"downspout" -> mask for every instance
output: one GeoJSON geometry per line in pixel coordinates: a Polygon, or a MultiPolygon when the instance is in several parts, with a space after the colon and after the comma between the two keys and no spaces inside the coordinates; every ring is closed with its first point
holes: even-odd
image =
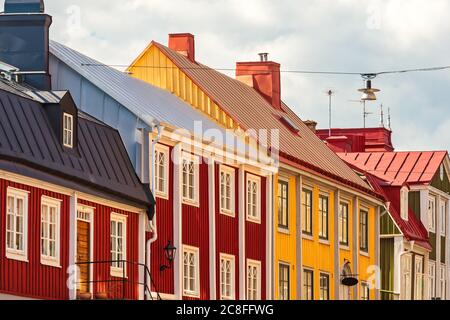
{"type": "MultiPolygon", "coordinates": [[[[161,138],[163,127],[158,123],[151,129],[157,128],[157,136],[152,140],[151,149],[151,153],[150,157],[152,170],[151,173],[152,177],[151,178],[151,191],[154,196],[155,188],[155,172],[156,168],[155,163],[155,156],[156,146],[161,138]]],[[[152,233],[152,237],[146,241],[147,263],[148,269],[151,270],[151,245],[156,241],[158,237],[157,228],[157,209],[155,204],[155,211],[153,216],[153,220],[149,221],[150,230],[152,233]]],[[[152,284],[150,284],[150,296],[152,293],[152,284]]],[[[146,156],[148,155],[143,155],[146,156]]]]}

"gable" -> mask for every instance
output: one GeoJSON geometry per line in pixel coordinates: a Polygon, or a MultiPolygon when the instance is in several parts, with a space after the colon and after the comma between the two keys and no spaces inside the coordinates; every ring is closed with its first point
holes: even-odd
{"type": "Polygon", "coordinates": [[[432,182],[431,181],[431,186],[436,188],[444,192],[449,193],[450,193],[450,182],[449,178],[448,169],[443,163],[444,171],[443,179],[441,179],[440,168],[438,170],[434,176],[432,182]]]}

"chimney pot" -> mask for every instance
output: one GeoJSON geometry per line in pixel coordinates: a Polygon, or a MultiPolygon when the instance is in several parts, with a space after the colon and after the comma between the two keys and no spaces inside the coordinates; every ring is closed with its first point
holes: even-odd
{"type": "Polygon", "coordinates": [[[187,57],[190,61],[195,62],[195,42],[194,35],[189,33],[177,33],[175,34],[169,34],[169,45],[168,43],[169,48],[187,57]]]}
{"type": "Polygon", "coordinates": [[[268,53],[260,53],[258,54],[260,57],[260,61],[263,62],[267,62],[268,60],[268,53]]]}

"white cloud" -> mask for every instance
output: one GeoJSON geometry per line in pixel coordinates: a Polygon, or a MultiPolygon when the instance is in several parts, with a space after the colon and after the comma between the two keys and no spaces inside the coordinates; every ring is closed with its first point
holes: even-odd
{"type": "MultiPolygon", "coordinates": [[[[448,39],[450,2],[446,0],[425,1],[421,0],[288,0],[280,1],[258,0],[121,0],[46,0],[47,10],[53,17],[52,37],[103,62],[113,64],[129,64],[152,39],[166,44],[168,32],[190,32],[196,35],[196,55],[198,60],[213,67],[231,68],[240,60],[257,59],[257,52],[268,51],[271,58],[281,63],[283,70],[327,70],[368,72],[404,68],[449,65],[450,43],[448,39]],[[74,5],[80,9],[80,28],[72,28],[70,23],[78,19],[66,11],[74,5]]],[[[379,103],[391,108],[395,143],[399,149],[450,149],[450,115],[447,94],[450,83],[450,71],[443,72],[388,75],[374,79],[374,85],[382,90],[376,103],[368,104],[368,110],[374,113],[367,118],[370,126],[379,125],[379,103]]],[[[282,78],[282,96],[305,119],[316,119],[320,128],[328,125],[328,101],[324,91],[333,87],[337,92],[333,100],[333,124],[341,127],[362,126],[362,110],[360,105],[349,102],[360,97],[357,91],[363,84],[358,76],[324,76],[283,73],[282,78]]]]}

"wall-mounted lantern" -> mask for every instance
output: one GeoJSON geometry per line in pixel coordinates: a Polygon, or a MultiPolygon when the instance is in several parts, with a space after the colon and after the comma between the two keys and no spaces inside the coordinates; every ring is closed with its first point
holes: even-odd
{"type": "Polygon", "coordinates": [[[168,265],[161,265],[160,267],[160,271],[164,271],[172,268],[173,262],[175,258],[177,248],[174,246],[173,245],[171,241],[169,240],[167,245],[164,248],[165,257],[166,259],[169,263],[168,265]]]}

